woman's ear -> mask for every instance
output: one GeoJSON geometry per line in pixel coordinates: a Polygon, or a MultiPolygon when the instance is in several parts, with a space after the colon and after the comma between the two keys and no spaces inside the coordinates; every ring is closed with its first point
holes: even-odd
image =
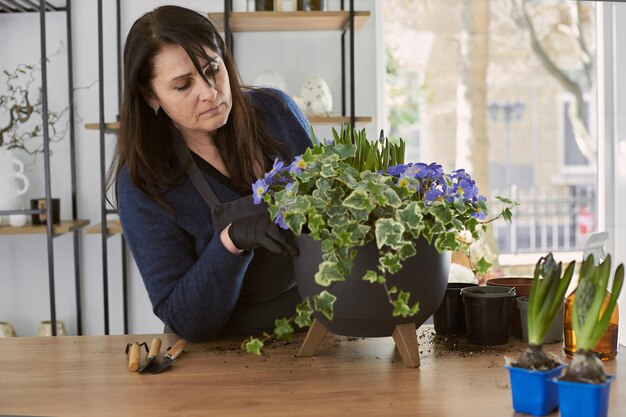
{"type": "Polygon", "coordinates": [[[152,92],[147,93],[143,94],[144,99],[147,103],[151,109],[156,109],[160,107],[158,99],[156,98],[152,92]]]}

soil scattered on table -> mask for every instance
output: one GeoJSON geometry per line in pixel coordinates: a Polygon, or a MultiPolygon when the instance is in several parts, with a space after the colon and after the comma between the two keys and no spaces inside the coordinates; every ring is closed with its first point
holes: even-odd
{"type": "MultiPolygon", "coordinates": [[[[508,343],[500,345],[475,345],[468,342],[466,337],[451,335],[438,335],[432,327],[420,328],[418,332],[418,340],[420,348],[420,355],[428,356],[433,355],[436,359],[443,356],[456,355],[463,357],[469,357],[489,355],[493,355],[500,357],[505,354],[511,354],[512,351],[521,350],[524,346],[522,342],[516,340],[512,335],[508,343]]],[[[489,367],[497,366],[501,366],[501,363],[495,364],[489,364],[489,367]]]]}

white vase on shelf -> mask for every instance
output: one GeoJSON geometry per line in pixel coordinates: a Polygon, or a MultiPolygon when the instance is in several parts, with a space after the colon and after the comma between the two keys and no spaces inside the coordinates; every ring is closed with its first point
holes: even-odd
{"type": "MultiPolygon", "coordinates": [[[[29,180],[24,173],[24,164],[13,155],[12,151],[5,148],[0,148],[0,210],[16,210],[22,207],[20,196],[22,196],[28,189],[30,184],[29,180]],[[18,184],[19,180],[21,183],[21,188],[18,184]]],[[[4,224],[9,225],[9,215],[0,216],[0,225],[4,224]]]]}
{"type": "Polygon", "coordinates": [[[0,338],[5,337],[16,337],[16,334],[14,329],[12,325],[8,322],[0,321],[0,338]]]}
{"type": "Polygon", "coordinates": [[[325,80],[317,76],[306,81],[301,88],[299,96],[303,101],[305,105],[305,113],[307,117],[316,116],[328,116],[332,110],[333,101],[331,92],[329,87],[325,80]]]}
{"type": "MultiPolygon", "coordinates": [[[[47,320],[40,323],[38,332],[38,336],[52,336],[52,328],[51,321],[47,320]]],[[[57,330],[56,335],[59,336],[66,336],[67,332],[63,321],[59,320],[56,320],[56,326],[57,330]]]]}

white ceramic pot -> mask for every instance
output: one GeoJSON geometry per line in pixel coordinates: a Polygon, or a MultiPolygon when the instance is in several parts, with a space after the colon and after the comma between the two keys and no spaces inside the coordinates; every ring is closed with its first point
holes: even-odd
{"type": "Polygon", "coordinates": [[[256,78],[254,82],[254,86],[273,87],[282,91],[286,93],[287,91],[286,84],[284,79],[281,74],[274,70],[266,70],[259,74],[256,78]]]}
{"type": "MultiPolygon", "coordinates": [[[[21,161],[14,157],[13,152],[7,149],[0,148],[0,210],[10,210],[22,208],[20,196],[24,194],[28,190],[30,183],[24,172],[24,165],[21,161]]],[[[8,216],[0,216],[0,224],[9,224],[8,216]]]]}
{"type": "MultiPolygon", "coordinates": [[[[51,322],[47,320],[40,323],[38,332],[38,336],[52,336],[52,329],[51,322]]],[[[56,320],[57,333],[55,334],[58,336],[66,336],[67,332],[64,323],[60,320],[56,320]]]]}
{"type": "Polygon", "coordinates": [[[330,89],[327,83],[321,77],[313,77],[304,83],[300,91],[299,95],[305,103],[305,114],[308,116],[328,116],[332,110],[332,105],[333,101],[330,89]]]}
{"type": "Polygon", "coordinates": [[[0,337],[16,337],[16,334],[14,329],[10,323],[8,322],[0,322],[0,337]]]}

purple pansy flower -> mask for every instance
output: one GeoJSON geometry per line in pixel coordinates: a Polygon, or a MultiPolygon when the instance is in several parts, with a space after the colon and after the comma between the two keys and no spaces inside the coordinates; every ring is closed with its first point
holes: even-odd
{"type": "Polygon", "coordinates": [[[263,197],[267,191],[268,190],[268,186],[264,179],[262,178],[256,181],[252,186],[253,194],[253,198],[254,204],[259,204],[263,201],[263,197]]]}
{"type": "Polygon", "coordinates": [[[297,156],[288,168],[289,172],[298,175],[304,170],[307,166],[306,162],[303,160],[302,156],[297,156]]]}
{"type": "Polygon", "coordinates": [[[289,228],[285,221],[284,217],[284,213],[285,209],[283,208],[281,208],[275,220],[274,221],[279,227],[283,229],[288,230],[289,228]]]}
{"type": "Polygon", "coordinates": [[[285,164],[277,158],[274,161],[272,169],[264,175],[264,178],[267,185],[270,185],[274,183],[279,182],[280,182],[282,178],[283,177],[278,175],[285,164]]]}
{"type": "Polygon", "coordinates": [[[285,186],[285,190],[288,196],[292,198],[297,194],[298,188],[297,184],[294,182],[290,182],[285,186]]]}

